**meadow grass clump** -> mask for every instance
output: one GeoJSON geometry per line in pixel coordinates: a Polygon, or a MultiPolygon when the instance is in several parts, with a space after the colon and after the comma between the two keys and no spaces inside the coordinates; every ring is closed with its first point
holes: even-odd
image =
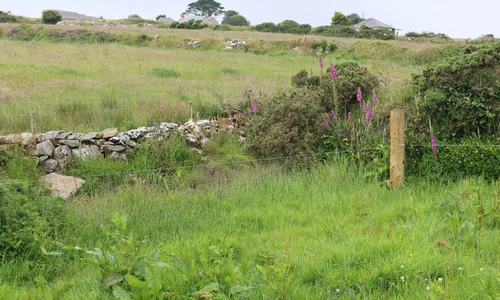
{"type": "Polygon", "coordinates": [[[180,73],[174,70],[161,68],[156,68],[151,71],[152,76],[163,78],[175,78],[180,77],[180,73]]]}

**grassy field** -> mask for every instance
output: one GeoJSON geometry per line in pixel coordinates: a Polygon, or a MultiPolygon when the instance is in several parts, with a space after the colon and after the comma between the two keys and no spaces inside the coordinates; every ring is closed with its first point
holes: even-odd
{"type": "Polygon", "coordinates": [[[208,189],[172,192],[145,186],[124,187],[112,193],[74,199],[66,210],[67,233],[59,238],[60,245],[47,245],[47,251],[63,252],[31,265],[16,261],[6,261],[0,267],[0,294],[6,299],[109,299],[130,286],[138,299],[353,299],[494,299],[500,296],[499,228],[499,186],[476,180],[467,180],[448,185],[413,182],[398,190],[389,190],[377,184],[364,181],[357,170],[341,162],[308,171],[296,171],[286,174],[273,168],[255,169],[239,179],[208,189]],[[90,252],[62,250],[62,246],[78,246],[90,252]],[[109,289],[101,282],[114,279],[121,282],[109,289]],[[97,260],[99,250],[103,252],[110,261],[97,260]]]}
{"type": "MultiPolygon", "coordinates": [[[[16,133],[30,130],[30,111],[37,112],[37,128],[39,132],[57,129],[72,131],[100,130],[110,127],[118,127],[123,130],[164,121],[184,121],[187,117],[187,101],[193,101],[197,112],[202,116],[212,116],[221,112],[221,108],[244,99],[244,91],[249,90],[266,93],[289,87],[291,76],[302,69],[318,72],[317,57],[308,53],[295,52],[285,48],[265,55],[217,50],[168,50],[152,47],[136,47],[114,44],[103,45],[32,42],[21,42],[0,40],[0,47],[5,50],[0,53],[0,104],[2,109],[0,115],[0,134],[16,133]]],[[[342,49],[328,56],[336,62],[354,59],[386,79],[379,92],[387,104],[400,102],[404,93],[406,81],[418,67],[414,60],[418,55],[435,47],[409,43],[365,41],[350,39],[337,39],[342,49]]],[[[250,32],[229,32],[156,29],[162,30],[162,34],[180,36],[187,38],[203,37],[207,40],[215,39],[221,43],[229,36],[259,40],[273,38],[278,41],[297,40],[298,45],[317,38],[282,34],[270,34],[250,32]]],[[[156,32],[141,28],[141,32],[152,35],[156,32]]],[[[129,34],[140,29],[126,29],[129,34]]]]}
{"type": "MultiPolygon", "coordinates": [[[[128,162],[106,159],[72,163],[69,174],[87,178],[87,183],[77,196],[65,203],[56,223],[63,228],[55,238],[39,241],[45,247],[11,258],[5,255],[0,267],[0,299],[408,299],[500,299],[500,182],[488,182],[475,178],[453,181],[410,178],[400,189],[388,189],[385,184],[365,179],[365,169],[334,158],[306,169],[287,168],[295,162],[273,165],[233,162],[252,159],[235,136],[216,135],[203,150],[206,157],[202,158],[187,147],[182,136],[140,148],[128,162]],[[138,172],[179,165],[192,165],[164,174],[138,172]],[[226,164],[210,167],[205,164],[219,162],[226,164]]],[[[38,132],[58,129],[85,132],[112,127],[126,129],[166,121],[182,122],[188,118],[187,101],[193,101],[195,111],[201,116],[215,116],[233,104],[247,100],[244,92],[271,93],[290,86],[290,77],[302,69],[319,72],[317,56],[287,48],[275,49],[264,54],[194,49],[164,49],[154,46],[138,47],[115,44],[78,44],[0,40],[0,135],[30,131],[30,111],[36,111],[38,132]]],[[[337,39],[342,48],[324,58],[335,62],[356,61],[379,76],[377,113],[387,114],[390,108],[413,104],[402,101],[409,98],[408,80],[441,46],[415,43],[337,39]]],[[[228,32],[152,29],[105,29],[115,33],[141,33],[205,39],[217,46],[230,37],[276,42],[293,41],[304,44],[314,37],[248,32],[228,32]]],[[[11,171],[0,169],[1,180],[40,179],[35,164],[22,156],[10,163],[11,171]]],[[[0,196],[21,193],[21,186],[4,187],[0,181],[0,196]]],[[[0,168],[9,165],[9,158],[0,151],[0,168]]],[[[34,190],[43,201],[36,181],[34,190]]]]}

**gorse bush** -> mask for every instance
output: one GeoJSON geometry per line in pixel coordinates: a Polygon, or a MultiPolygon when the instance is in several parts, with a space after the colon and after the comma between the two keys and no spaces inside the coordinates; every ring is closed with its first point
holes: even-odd
{"type": "Polygon", "coordinates": [[[306,89],[293,89],[288,91],[284,91],[267,99],[259,99],[258,103],[253,103],[255,113],[252,115],[252,122],[250,130],[249,147],[250,151],[257,157],[269,157],[288,156],[308,153],[316,146],[319,141],[321,129],[321,117],[323,110],[320,104],[320,94],[306,89]]]}
{"type": "Polygon", "coordinates": [[[435,132],[440,132],[440,137],[447,139],[458,139],[474,135],[487,135],[498,134],[500,121],[500,83],[497,79],[500,75],[500,42],[484,45],[472,45],[449,49],[449,55],[438,62],[427,65],[422,73],[413,76],[413,84],[419,106],[420,113],[415,120],[415,128],[427,127],[429,117],[432,121],[435,132]]]}
{"type": "Polygon", "coordinates": [[[500,149],[498,146],[500,143],[500,138],[493,136],[484,136],[480,138],[475,137],[463,138],[459,140],[437,140],[437,146],[435,150],[432,149],[429,135],[420,133],[409,133],[407,138],[409,145],[406,150],[406,161],[405,166],[406,170],[409,175],[438,179],[446,178],[455,179],[465,178],[471,176],[481,176],[488,180],[496,180],[500,178],[500,149]]]}

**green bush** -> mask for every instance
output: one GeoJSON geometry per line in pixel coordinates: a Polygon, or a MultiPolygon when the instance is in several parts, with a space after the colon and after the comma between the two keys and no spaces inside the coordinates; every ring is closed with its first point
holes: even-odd
{"type": "Polygon", "coordinates": [[[322,114],[323,110],[320,104],[320,98],[318,93],[312,92],[306,89],[293,89],[288,91],[284,91],[267,99],[260,99],[257,104],[257,113],[253,114],[249,137],[249,149],[256,157],[273,157],[297,155],[301,153],[306,154],[319,142],[322,122],[322,114]]]}
{"type": "Polygon", "coordinates": [[[242,26],[250,26],[250,23],[244,16],[240,15],[234,15],[225,19],[222,23],[223,25],[242,26]]]}
{"type": "Polygon", "coordinates": [[[61,230],[64,224],[62,215],[64,201],[59,198],[46,197],[40,183],[27,183],[28,180],[40,180],[35,159],[27,159],[19,152],[9,152],[0,150],[0,181],[4,183],[0,185],[0,259],[15,255],[37,255],[44,243],[52,240],[61,230]]]}
{"type": "Polygon", "coordinates": [[[229,25],[216,25],[213,29],[213,30],[226,31],[232,31],[232,27],[229,25]]]}
{"type": "Polygon", "coordinates": [[[275,23],[269,22],[265,22],[252,27],[253,30],[261,32],[270,32],[274,33],[278,32],[278,28],[275,23]]]}
{"type": "Polygon", "coordinates": [[[372,29],[365,27],[361,28],[360,31],[356,30],[354,26],[340,25],[334,25],[330,26],[321,26],[317,27],[312,30],[312,34],[326,36],[343,37],[347,37],[368,39],[372,39],[391,40],[395,39],[395,35],[391,30],[387,29],[372,29]]]}
{"type": "Polygon", "coordinates": [[[0,23],[18,23],[22,21],[21,18],[10,14],[10,12],[8,12],[0,11],[0,23]]]}
{"type": "Polygon", "coordinates": [[[52,10],[44,10],[42,13],[42,22],[45,24],[56,24],[60,21],[62,20],[62,16],[58,11],[52,10]]]}
{"type": "Polygon", "coordinates": [[[378,86],[379,82],[378,78],[364,67],[355,62],[342,62],[335,66],[338,72],[338,76],[335,82],[335,94],[333,88],[334,84],[329,73],[318,76],[309,77],[307,71],[303,70],[292,77],[292,85],[298,87],[302,87],[318,93],[321,104],[325,111],[329,111],[334,110],[336,104],[340,111],[348,110],[350,105],[357,104],[356,95],[359,87],[364,93],[369,93],[378,86]]]}
{"type": "Polygon", "coordinates": [[[429,135],[423,134],[415,133],[408,136],[409,145],[406,150],[406,161],[405,165],[406,171],[409,175],[425,177],[433,177],[437,179],[444,177],[452,179],[458,179],[470,176],[482,176],[488,180],[498,180],[500,177],[500,148],[494,145],[500,144],[500,138],[493,136],[485,136],[481,138],[474,137],[464,138],[457,140],[443,140],[437,139],[437,144],[442,146],[438,146],[435,153],[431,147],[429,135]]]}
{"type": "Polygon", "coordinates": [[[487,135],[498,134],[500,121],[500,82],[498,78],[500,74],[500,42],[490,44],[482,45],[470,45],[457,48],[448,48],[445,53],[441,54],[442,59],[426,66],[422,73],[413,76],[413,82],[414,90],[418,100],[419,112],[413,120],[413,125],[417,131],[427,127],[430,118],[436,133],[439,132],[444,139],[459,139],[474,135],[487,135]]]}
{"type": "Polygon", "coordinates": [[[201,20],[195,20],[193,19],[183,23],[175,22],[174,22],[170,24],[170,28],[177,29],[202,29],[208,27],[208,25],[207,24],[203,24],[201,20]]]}

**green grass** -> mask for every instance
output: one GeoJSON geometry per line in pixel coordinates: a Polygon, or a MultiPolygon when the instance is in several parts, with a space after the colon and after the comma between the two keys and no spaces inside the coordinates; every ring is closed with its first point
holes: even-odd
{"type": "Polygon", "coordinates": [[[155,68],[154,70],[153,68],[152,74],[153,76],[163,78],[175,78],[180,77],[180,74],[177,72],[173,70],[169,69],[165,69],[155,68]]]}
{"type": "Polygon", "coordinates": [[[167,121],[183,122],[189,117],[187,101],[194,100],[194,113],[199,112],[202,106],[219,106],[219,114],[225,105],[241,100],[244,89],[257,89],[265,93],[289,86],[290,74],[303,67],[315,64],[315,58],[310,56],[261,57],[257,60],[253,54],[214,51],[166,50],[115,45],[86,45],[12,42],[0,40],[0,47],[7,49],[0,54],[1,73],[0,78],[0,135],[30,130],[30,110],[37,113],[37,128],[39,132],[57,129],[86,132],[111,127],[123,129],[167,121]]]}
{"type": "MultiPolygon", "coordinates": [[[[217,299],[243,299],[272,298],[297,299],[374,298],[415,299],[427,298],[440,299],[492,299],[500,296],[499,223],[492,214],[483,216],[479,224],[475,198],[479,192],[487,213],[499,204],[499,186],[476,180],[467,180],[446,186],[421,182],[408,183],[401,189],[391,190],[363,180],[356,170],[340,162],[306,171],[280,172],[271,168],[255,169],[237,180],[209,188],[187,191],[169,191],[149,186],[130,186],[92,196],[79,196],[68,204],[66,215],[68,226],[59,243],[91,250],[98,247],[114,255],[115,259],[134,270],[131,274],[146,281],[159,298],[195,299],[210,292],[217,299]],[[120,215],[128,217],[126,229],[120,229],[120,215]],[[438,241],[446,241],[450,248],[438,245],[438,241]],[[117,230],[107,234],[106,225],[117,230]],[[146,265],[150,266],[151,274],[143,272],[146,265]],[[116,228],[110,221],[115,212],[115,218],[116,228]],[[452,226],[457,219],[458,229],[452,226]]],[[[101,283],[103,274],[98,267],[68,252],[61,256],[50,256],[27,267],[21,260],[0,265],[0,273],[4,279],[0,285],[0,293],[9,298],[42,298],[47,299],[112,298],[112,290],[101,283]]],[[[49,245],[50,250],[61,251],[57,245],[49,245]]],[[[109,263],[110,271],[118,268],[109,263]]],[[[122,283],[124,290],[129,285],[122,283]]],[[[81,257],[92,257],[81,253],[81,257]]]]}

